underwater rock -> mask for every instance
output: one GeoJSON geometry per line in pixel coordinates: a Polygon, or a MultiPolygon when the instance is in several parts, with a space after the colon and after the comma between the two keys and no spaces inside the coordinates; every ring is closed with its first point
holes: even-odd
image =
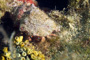
{"type": "Polygon", "coordinates": [[[56,22],[52,19],[43,11],[39,9],[39,8],[32,4],[29,9],[29,11],[24,12],[25,16],[23,16],[23,17],[20,21],[20,31],[24,32],[24,31],[28,32],[29,35],[35,35],[42,36],[46,36],[52,33],[53,31],[58,29],[56,22]],[[25,15],[25,13],[26,13],[26,14],[25,15]],[[30,14],[27,14],[28,13],[30,14]]]}

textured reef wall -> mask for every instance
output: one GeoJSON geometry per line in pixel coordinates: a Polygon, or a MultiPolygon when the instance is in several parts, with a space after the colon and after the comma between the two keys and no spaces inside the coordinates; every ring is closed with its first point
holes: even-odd
{"type": "MultiPolygon", "coordinates": [[[[69,0],[65,1],[68,2],[67,6],[63,7],[63,10],[57,10],[60,8],[58,4],[59,2],[56,4],[57,9],[49,8],[50,7],[49,5],[45,6],[44,6],[39,2],[44,2],[44,1],[36,0],[38,1],[32,0],[12,0],[14,1],[6,0],[0,0],[0,27],[1,25],[0,29],[4,29],[7,36],[6,37],[9,37],[6,39],[4,39],[5,37],[5,34],[1,32],[4,32],[0,30],[0,45],[1,43],[0,50],[0,59],[3,60],[90,60],[90,55],[89,57],[90,51],[89,52],[90,48],[90,3],[89,5],[90,1],[88,0],[69,0]],[[39,7],[35,6],[37,5],[36,3],[38,2],[39,7]],[[47,12],[45,9],[46,9],[46,7],[48,7],[47,10],[48,8],[47,12]],[[6,40],[7,44],[5,42],[6,40]]],[[[49,2],[45,0],[46,2],[50,3],[49,2]]],[[[65,2],[64,0],[63,2],[65,2]]]]}

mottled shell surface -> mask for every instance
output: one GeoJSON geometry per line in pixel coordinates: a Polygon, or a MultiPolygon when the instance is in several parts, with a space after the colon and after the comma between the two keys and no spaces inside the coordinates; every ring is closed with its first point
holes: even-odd
{"type": "Polygon", "coordinates": [[[41,10],[37,7],[33,5],[30,7],[30,9],[28,13],[30,13],[30,14],[23,18],[22,19],[20,23],[20,31],[27,31],[29,35],[33,35],[44,36],[50,35],[54,30],[57,30],[57,26],[55,21],[48,16],[45,12],[41,10]]]}

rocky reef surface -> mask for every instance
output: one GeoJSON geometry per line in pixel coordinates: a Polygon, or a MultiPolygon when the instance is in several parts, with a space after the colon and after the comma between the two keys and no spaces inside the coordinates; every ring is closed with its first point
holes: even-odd
{"type": "Polygon", "coordinates": [[[59,10],[53,9],[55,10],[49,10],[49,8],[46,9],[49,11],[43,10],[39,7],[35,5],[38,5],[35,3],[39,1],[31,0],[12,0],[14,1],[8,0],[0,0],[0,59],[3,60],[90,60],[90,55],[89,57],[90,51],[89,52],[90,48],[90,1],[88,0],[68,0],[68,4],[67,8],[63,8],[63,10],[59,10]],[[42,41],[41,37],[45,37],[45,41],[44,42],[40,42],[42,41]],[[53,33],[57,35],[55,36],[48,36],[53,33]]]}
{"type": "MultiPolygon", "coordinates": [[[[42,36],[46,36],[52,33],[53,31],[58,29],[57,25],[55,21],[49,17],[48,16],[46,13],[33,5],[32,6],[28,8],[30,8],[29,14],[30,12],[30,16],[28,13],[27,16],[23,17],[21,20],[20,25],[20,29],[19,27],[20,31],[27,31],[29,35],[36,36],[34,35],[42,36]]],[[[29,12],[24,12],[27,13],[29,12]]],[[[25,13],[25,15],[26,15],[26,14],[25,13]]]]}

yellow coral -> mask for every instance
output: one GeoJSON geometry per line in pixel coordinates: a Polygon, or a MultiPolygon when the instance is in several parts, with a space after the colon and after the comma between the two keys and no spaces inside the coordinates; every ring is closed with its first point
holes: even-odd
{"type": "Polygon", "coordinates": [[[44,58],[41,60],[46,60],[44,58]]]}
{"type": "Polygon", "coordinates": [[[31,58],[34,59],[38,58],[33,54],[31,54],[31,58]]]}
{"type": "Polygon", "coordinates": [[[37,56],[38,56],[38,52],[37,51],[33,51],[34,55],[37,56]]]}
{"type": "Polygon", "coordinates": [[[22,56],[26,56],[27,54],[27,53],[23,51],[22,54],[22,56]]]}
{"type": "Polygon", "coordinates": [[[25,60],[25,57],[21,57],[20,60],[25,60]]]}
{"type": "Polygon", "coordinates": [[[13,54],[13,58],[16,58],[16,54],[13,54]]]}
{"type": "Polygon", "coordinates": [[[38,54],[42,54],[42,52],[40,51],[38,51],[38,54]]]}
{"type": "Polygon", "coordinates": [[[18,35],[17,37],[16,35],[15,40],[18,41],[19,39],[18,35]]]}
{"type": "Polygon", "coordinates": [[[1,60],[5,60],[5,57],[3,56],[1,56],[1,60]]]}
{"type": "MultiPolygon", "coordinates": [[[[36,51],[35,48],[31,43],[30,44],[28,40],[26,40],[25,42],[22,42],[23,39],[23,36],[16,36],[15,39],[14,43],[16,48],[16,50],[13,51],[13,58],[16,59],[17,56],[19,58],[19,60],[30,60],[30,59],[36,60],[37,59],[37,60],[45,60],[45,56],[42,53],[41,51],[36,51]],[[31,56],[31,58],[29,58],[29,55],[31,56]],[[27,58],[26,58],[27,57],[27,58]]],[[[8,47],[4,47],[3,51],[4,51],[4,56],[2,56],[2,60],[8,59],[7,60],[12,60],[11,52],[8,51],[8,47]],[[4,57],[5,56],[5,57],[4,57]]]]}
{"type": "Polygon", "coordinates": [[[44,59],[46,57],[42,54],[40,54],[39,57],[44,59]]]}
{"type": "Polygon", "coordinates": [[[23,36],[21,36],[19,38],[21,42],[23,40],[23,36]]]}
{"type": "Polygon", "coordinates": [[[33,47],[32,45],[32,49],[35,49],[34,45],[33,47]]]}
{"type": "Polygon", "coordinates": [[[4,55],[8,58],[10,58],[11,54],[11,52],[8,52],[4,55]]]}
{"type": "Polygon", "coordinates": [[[5,59],[7,60],[11,60],[13,59],[7,58],[5,59]]]}
{"type": "Polygon", "coordinates": [[[19,42],[14,43],[17,45],[19,45],[19,42]]]}
{"type": "Polygon", "coordinates": [[[18,36],[20,37],[16,36],[15,39],[16,41],[20,43],[21,41],[22,43],[23,37],[24,36],[18,36]]]}
{"type": "Polygon", "coordinates": [[[23,47],[23,48],[26,52],[27,48],[27,47],[23,47]]]}
{"type": "Polygon", "coordinates": [[[21,54],[19,53],[17,53],[17,57],[21,57],[21,54]]]}
{"type": "Polygon", "coordinates": [[[25,40],[26,45],[28,42],[29,44],[29,40],[25,40]]]}
{"type": "Polygon", "coordinates": [[[3,52],[6,53],[8,52],[8,47],[4,47],[3,52]]]}
{"type": "Polygon", "coordinates": [[[24,42],[21,42],[20,45],[22,47],[24,47],[25,43],[24,45],[24,42]]]}
{"type": "Polygon", "coordinates": [[[27,54],[29,54],[33,53],[33,50],[29,49],[27,50],[27,54]]]}

